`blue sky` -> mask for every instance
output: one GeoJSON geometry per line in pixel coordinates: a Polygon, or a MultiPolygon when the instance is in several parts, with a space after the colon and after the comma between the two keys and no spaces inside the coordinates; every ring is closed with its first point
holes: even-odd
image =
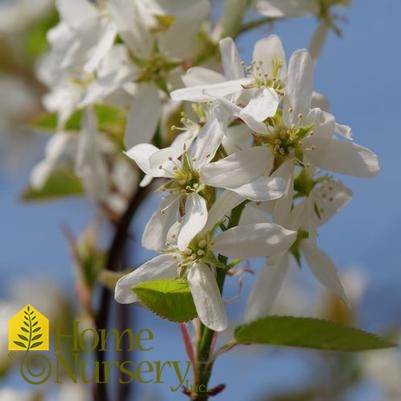
{"type": "MultiPolygon", "coordinates": [[[[374,150],[380,158],[381,172],[377,178],[367,180],[344,177],[344,181],[354,191],[354,200],[323,229],[319,240],[321,247],[330,254],[342,270],[355,265],[367,276],[369,286],[364,303],[366,307],[362,314],[362,325],[380,331],[392,322],[401,323],[400,306],[401,265],[398,250],[401,237],[398,232],[401,221],[400,195],[401,191],[400,163],[401,159],[401,136],[399,120],[401,116],[401,61],[399,46],[401,35],[399,20],[401,13],[401,2],[390,0],[356,0],[350,9],[338,10],[349,19],[343,26],[343,39],[330,34],[325,48],[315,70],[315,89],[328,96],[331,110],[339,122],[352,126],[355,141],[374,150]]],[[[61,223],[68,223],[76,232],[94,216],[90,205],[78,200],[29,206],[15,201],[26,180],[27,167],[21,167],[18,176],[0,178],[1,195],[0,200],[0,256],[0,296],[6,296],[9,285],[14,280],[46,276],[60,282],[63,288],[72,293],[69,252],[60,229],[61,223]]],[[[228,387],[218,400],[252,400],[262,389],[286,387],[302,382],[308,374],[307,359],[299,357],[291,351],[281,351],[277,354],[258,349],[255,353],[247,348],[222,358],[216,367],[215,385],[221,382],[228,383],[228,387]]],[[[147,312],[139,312],[141,327],[155,327],[155,352],[146,356],[146,360],[175,360],[184,358],[177,328],[172,324],[156,321],[147,312]]],[[[275,31],[281,37],[288,55],[295,49],[307,46],[315,25],[312,17],[275,25],[275,31]]],[[[264,34],[259,32],[242,39],[239,46],[245,59],[249,60],[254,40],[264,34]]],[[[143,389],[162,393],[164,400],[178,400],[179,396],[170,394],[168,387],[147,386],[143,389]]],[[[152,209],[146,207],[138,220],[143,221],[152,209]]],[[[146,256],[141,254],[139,260],[146,256]]]]}

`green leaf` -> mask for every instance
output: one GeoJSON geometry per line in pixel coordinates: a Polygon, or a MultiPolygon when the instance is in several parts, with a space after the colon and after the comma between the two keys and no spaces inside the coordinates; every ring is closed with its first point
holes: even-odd
{"type": "Polygon", "coordinates": [[[22,347],[26,349],[27,347],[25,344],[19,341],[13,341],[16,345],[22,347]]]}
{"type": "MultiPolygon", "coordinates": [[[[126,110],[102,104],[96,104],[94,108],[97,118],[99,131],[109,134],[116,144],[123,150],[123,140],[126,123],[126,110]]],[[[46,133],[53,133],[57,131],[58,117],[56,113],[43,113],[30,122],[31,127],[39,131],[46,133]]],[[[72,131],[79,131],[81,126],[82,116],[82,111],[78,110],[69,118],[65,125],[65,130],[72,131]]]]}
{"type": "Polygon", "coordinates": [[[29,341],[27,337],[23,335],[18,334],[18,336],[20,339],[28,342],[29,341]]]}
{"type": "Polygon", "coordinates": [[[197,316],[197,314],[190,289],[187,282],[183,280],[161,280],[159,281],[152,281],[141,283],[133,287],[133,291],[142,303],[145,306],[157,315],[165,319],[176,322],[183,322],[191,320],[197,316]]]}
{"type": "Polygon", "coordinates": [[[37,340],[42,337],[42,334],[39,334],[35,336],[32,338],[32,342],[33,341],[37,340]]]}
{"type": "Polygon", "coordinates": [[[42,342],[38,342],[33,344],[32,344],[30,348],[31,349],[35,348],[41,345],[42,344],[44,343],[42,342]]]}
{"type": "Polygon", "coordinates": [[[21,198],[25,201],[39,202],[53,200],[71,196],[79,196],[83,194],[83,188],[80,180],[71,170],[64,168],[55,170],[52,172],[42,189],[38,190],[32,188],[28,188],[22,193],[21,198]]]}
{"type": "MultiPolygon", "coordinates": [[[[58,118],[57,113],[43,113],[33,119],[30,123],[31,127],[42,132],[49,133],[53,133],[57,131],[58,118]]],[[[68,120],[65,125],[65,130],[75,131],[79,131],[81,124],[82,115],[82,111],[75,111],[72,115],[68,120]]]]}
{"type": "Polygon", "coordinates": [[[259,344],[288,346],[336,351],[361,351],[393,347],[395,345],[388,341],[373,334],[357,329],[329,321],[311,318],[283,316],[269,316],[244,325],[238,326],[235,331],[234,336],[238,343],[249,344],[259,344]]]}

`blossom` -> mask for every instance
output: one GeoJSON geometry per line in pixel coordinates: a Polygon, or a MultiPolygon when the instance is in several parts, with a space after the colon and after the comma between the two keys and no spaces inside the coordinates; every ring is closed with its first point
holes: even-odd
{"type": "Polygon", "coordinates": [[[165,240],[166,233],[170,226],[178,218],[180,206],[182,211],[183,224],[178,239],[178,245],[180,249],[185,248],[191,237],[201,231],[206,223],[207,217],[207,206],[210,196],[210,187],[225,188],[237,193],[245,198],[259,201],[276,199],[282,195],[284,188],[284,184],[279,178],[272,178],[268,176],[273,166],[273,158],[271,152],[263,147],[254,147],[233,153],[218,161],[212,162],[224,134],[224,129],[216,117],[205,125],[199,132],[193,145],[186,151],[177,152],[176,146],[160,150],[149,144],[138,145],[127,152],[128,156],[135,160],[141,169],[148,175],[152,177],[160,177],[170,179],[161,189],[171,194],[164,199],[159,208],[152,216],[145,229],[143,240],[143,245],[148,248],[157,250],[161,247],[165,240]]]}
{"type": "MultiPolygon", "coordinates": [[[[327,179],[315,185],[308,196],[300,203],[285,215],[282,213],[275,217],[284,227],[297,231],[297,239],[289,250],[268,260],[265,266],[259,273],[249,297],[246,308],[245,319],[250,321],[267,315],[282,286],[290,265],[290,261],[293,257],[300,264],[302,255],[314,276],[327,288],[347,302],[347,298],[333,262],[329,256],[316,245],[317,229],[335,214],[350,201],[352,192],[340,182],[332,179],[327,179]]],[[[255,216],[255,211],[251,212],[247,221],[261,218],[259,210],[255,216]]]]}
{"type": "Polygon", "coordinates": [[[246,75],[234,43],[229,37],[220,41],[220,46],[224,75],[219,74],[201,67],[196,67],[188,71],[183,80],[188,87],[171,92],[172,99],[177,101],[186,100],[200,102],[215,100],[222,97],[231,96],[231,100],[240,102],[248,98],[247,105],[239,110],[239,117],[245,120],[249,116],[258,121],[263,121],[268,117],[273,116],[276,112],[283,89],[286,72],[284,51],[280,39],[275,35],[270,35],[269,37],[258,41],[254,48],[252,66],[249,70],[250,74],[246,75]],[[214,82],[206,85],[205,82],[214,82]]]}
{"type": "MultiPolygon", "coordinates": [[[[216,331],[223,331],[228,325],[223,300],[215,278],[215,269],[222,266],[215,266],[214,261],[218,261],[213,252],[217,252],[228,257],[245,258],[270,255],[280,253],[292,245],[296,237],[296,233],[273,223],[265,222],[239,226],[227,230],[215,236],[210,232],[205,231],[193,237],[185,249],[180,249],[175,242],[177,235],[172,233],[168,247],[163,250],[163,254],[155,257],[121,278],[116,284],[115,299],[120,303],[132,303],[138,300],[132,289],[138,283],[149,281],[180,278],[188,281],[199,318],[209,328],[216,331]]],[[[217,224],[209,220],[208,226],[217,224]]]]}

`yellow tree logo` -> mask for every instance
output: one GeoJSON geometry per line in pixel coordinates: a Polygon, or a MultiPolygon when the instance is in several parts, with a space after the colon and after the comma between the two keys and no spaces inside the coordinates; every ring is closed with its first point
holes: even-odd
{"type": "Polygon", "coordinates": [[[28,352],[30,350],[49,350],[49,320],[29,304],[11,318],[8,320],[8,347],[10,351],[24,351],[28,352]]]}

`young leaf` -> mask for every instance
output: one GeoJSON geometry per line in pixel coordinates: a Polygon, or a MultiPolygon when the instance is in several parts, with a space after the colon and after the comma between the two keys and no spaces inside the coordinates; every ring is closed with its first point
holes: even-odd
{"type": "Polygon", "coordinates": [[[19,341],[13,341],[16,345],[22,347],[26,349],[27,347],[25,344],[19,341]]]}
{"type": "Polygon", "coordinates": [[[142,303],[145,306],[157,315],[165,319],[176,322],[183,322],[191,320],[197,316],[197,314],[189,286],[187,282],[182,280],[161,280],[159,281],[152,281],[141,283],[133,287],[133,291],[142,303]]]}
{"type": "Polygon", "coordinates": [[[373,334],[364,331],[325,320],[310,318],[283,316],[269,316],[237,327],[234,334],[235,338],[238,343],[249,344],[259,344],[289,346],[316,349],[320,350],[343,351],[361,351],[393,347],[395,345],[388,341],[373,334]]]}
{"type": "Polygon", "coordinates": [[[77,176],[70,169],[62,168],[64,169],[59,169],[52,172],[44,186],[40,189],[27,188],[21,195],[22,200],[27,201],[46,201],[53,200],[70,196],[79,196],[83,194],[83,190],[81,182],[77,176]]]}

